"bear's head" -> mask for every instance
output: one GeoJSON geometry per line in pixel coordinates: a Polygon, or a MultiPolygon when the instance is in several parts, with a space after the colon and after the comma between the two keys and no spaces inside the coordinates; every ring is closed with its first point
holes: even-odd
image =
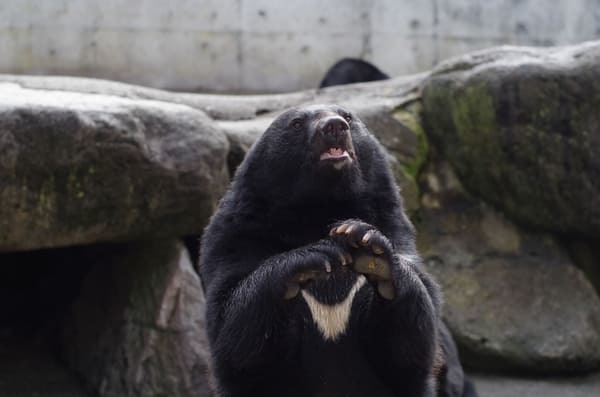
{"type": "Polygon", "coordinates": [[[290,200],[332,196],[337,197],[350,194],[357,194],[364,190],[372,180],[372,173],[388,169],[385,153],[371,133],[354,113],[338,105],[312,105],[289,109],[278,116],[256,143],[238,170],[237,180],[244,180],[251,189],[290,200]]]}

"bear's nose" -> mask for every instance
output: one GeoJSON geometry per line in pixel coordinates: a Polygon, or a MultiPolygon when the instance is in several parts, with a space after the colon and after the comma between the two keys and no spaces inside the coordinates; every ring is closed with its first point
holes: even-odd
{"type": "Polygon", "coordinates": [[[321,121],[321,130],[325,135],[329,135],[338,136],[345,133],[349,130],[349,126],[347,122],[343,118],[339,116],[331,116],[326,118],[321,121]]]}

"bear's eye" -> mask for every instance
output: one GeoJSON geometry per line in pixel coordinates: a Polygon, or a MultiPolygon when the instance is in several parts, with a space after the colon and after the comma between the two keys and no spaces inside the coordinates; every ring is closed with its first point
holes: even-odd
{"type": "Polygon", "coordinates": [[[301,118],[296,118],[292,120],[290,124],[294,130],[299,130],[302,128],[303,124],[303,122],[301,118]]]}
{"type": "Polygon", "coordinates": [[[351,115],[346,113],[346,114],[343,115],[344,119],[349,123],[352,121],[352,117],[351,115]]]}

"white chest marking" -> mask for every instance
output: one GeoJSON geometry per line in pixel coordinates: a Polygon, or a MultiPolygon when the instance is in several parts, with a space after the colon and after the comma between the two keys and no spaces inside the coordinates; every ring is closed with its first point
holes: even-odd
{"type": "Polygon", "coordinates": [[[314,322],[325,339],[334,341],[345,332],[348,325],[352,303],[356,294],[366,282],[366,278],[362,275],[360,275],[346,297],[343,301],[334,305],[327,305],[320,302],[305,290],[301,291],[303,297],[308,305],[314,322]]]}

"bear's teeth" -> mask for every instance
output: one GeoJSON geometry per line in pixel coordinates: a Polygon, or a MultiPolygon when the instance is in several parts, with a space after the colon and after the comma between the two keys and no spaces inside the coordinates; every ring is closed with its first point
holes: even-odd
{"type": "Polygon", "coordinates": [[[321,160],[332,159],[350,159],[349,153],[347,151],[337,147],[332,147],[323,152],[320,157],[321,160]]]}

